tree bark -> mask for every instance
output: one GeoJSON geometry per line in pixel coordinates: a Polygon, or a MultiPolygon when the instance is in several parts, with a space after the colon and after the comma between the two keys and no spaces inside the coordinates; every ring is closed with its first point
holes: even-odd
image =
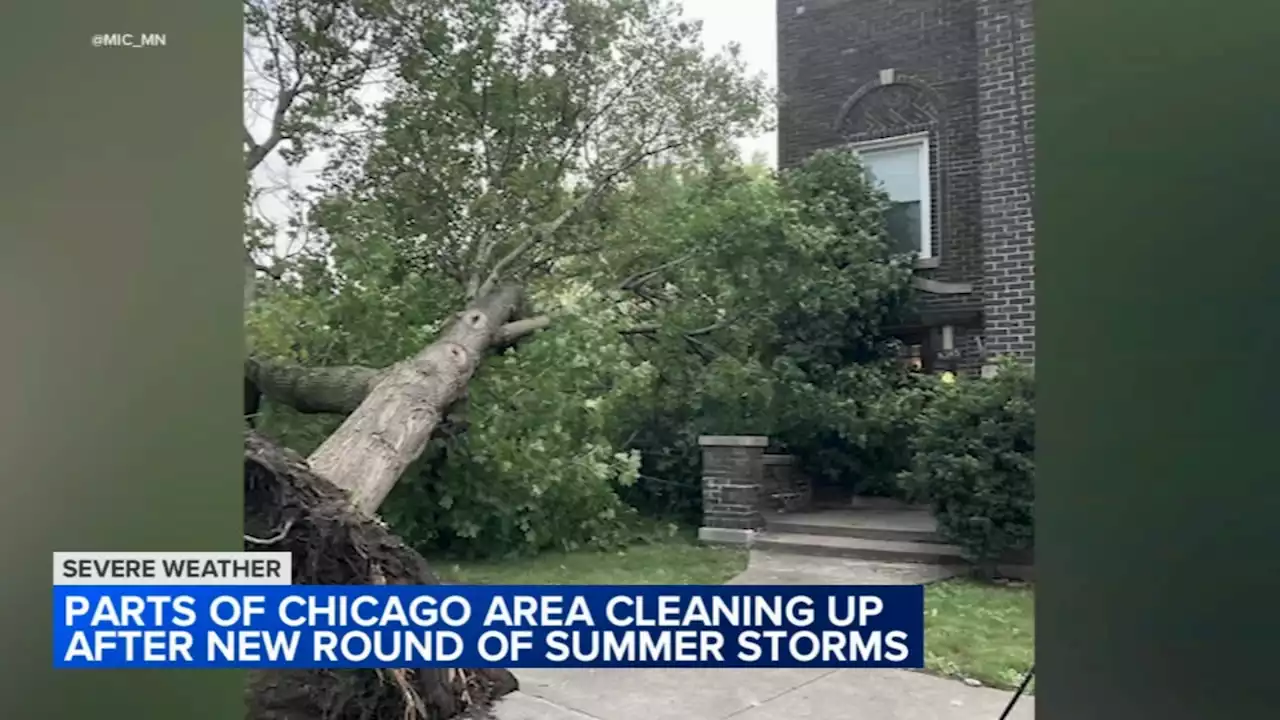
{"type": "Polygon", "coordinates": [[[347,414],[355,411],[368,395],[386,370],[361,366],[312,367],[291,364],[271,362],[251,357],[245,361],[245,375],[267,398],[305,413],[347,414]]]}
{"type": "Polygon", "coordinates": [[[384,371],[362,402],[307,460],[313,471],[347,492],[356,511],[373,516],[409,464],[420,456],[449,406],[462,396],[469,381],[519,303],[522,295],[518,287],[508,286],[495,289],[462,313],[437,340],[423,349],[418,354],[384,371]]]}
{"type": "MultiPolygon", "coordinates": [[[[250,357],[245,361],[245,379],[267,398],[303,413],[324,413],[345,415],[355,411],[388,369],[363,366],[343,366],[315,367],[271,361],[262,358],[250,357]]],[[[542,315],[506,323],[498,330],[490,346],[494,348],[508,347],[550,325],[550,318],[542,315]]],[[[246,402],[246,413],[250,412],[246,402]]]]}
{"type": "Polygon", "coordinates": [[[256,266],[251,257],[248,250],[246,248],[242,266],[244,276],[243,295],[243,305],[246,312],[251,308],[256,296],[256,266]]]}

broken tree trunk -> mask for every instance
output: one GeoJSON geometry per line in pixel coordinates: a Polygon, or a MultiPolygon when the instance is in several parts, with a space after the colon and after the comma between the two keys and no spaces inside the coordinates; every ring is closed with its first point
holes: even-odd
{"type": "MultiPolygon", "coordinates": [[[[377,521],[354,512],[345,493],[311,471],[301,457],[251,432],[246,435],[244,474],[245,512],[245,550],[289,551],[293,559],[293,583],[303,585],[394,584],[417,585],[440,584],[425,560],[377,521]]],[[[409,668],[392,670],[271,670],[252,673],[248,687],[246,719],[259,720],[435,720],[452,717],[516,690],[516,679],[506,670],[409,668]]]]}
{"type": "Polygon", "coordinates": [[[463,311],[438,339],[416,355],[383,371],[362,402],[307,460],[312,470],[348,493],[355,510],[372,517],[407,467],[420,456],[450,405],[465,393],[466,386],[507,320],[512,316],[521,300],[520,288],[508,286],[494,290],[463,311]]]}

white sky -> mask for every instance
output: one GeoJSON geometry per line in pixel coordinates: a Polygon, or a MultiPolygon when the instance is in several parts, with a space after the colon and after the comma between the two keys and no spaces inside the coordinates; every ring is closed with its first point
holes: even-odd
{"type": "MultiPolygon", "coordinates": [[[[743,59],[752,73],[763,72],[771,88],[777,88],[775,0],[682,0],[686,16],[703,20],[704,43],[713,51],[733,42],[740,44],[743,59]]],[[[762,153],[770,166],[776,163],[776,133],[772,132],[760,136],[744,139],[741,144],[745,156],[749,159],[756,153],[762,153]]]]}
{"type": "MultiPolygon", "coordinates": [[[[704,42],[709,50],[718,50],[735,41],[741,48],[741,56],[750,73],[763,73],[770,87],[776,89],[776,65],[775,0],[681,0],[686,17],[702,20],[704,42]]],[[[288,167],[274,154],[255,171],[255,185],[268,189],[258,201],[258,211],[272,221],[282,221],[291,214],[291,205],[286,197],[288,189],[303,191],[323,164],[324,157],[311,157],[295,168],[288,167]]],[[[739,144],[746,159],[759,156],[772,167],[776,161],[776,133],[770,132],[759,136],[743,139],[739,144]]],[[[263,119],[247,114],[246,120],[255,137],[262,138],[267,132],[263,119]]],[[[282,241],[279,252],[287,254],[286,242],[282,241]]]]}

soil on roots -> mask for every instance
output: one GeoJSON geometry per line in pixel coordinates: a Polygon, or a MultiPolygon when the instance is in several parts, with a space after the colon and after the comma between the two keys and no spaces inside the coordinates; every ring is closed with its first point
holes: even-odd
{"type": "MultiPolygon", "coordinates": [[[[303,458],[251,431],[246,436],[244,473],[246,550],[288,551],[292,556],[294,585],[441,584],[425,560],[378,521],[356,514],[349,507],[345,493],[311,471],[303,458]]],[[[397,670],[274,670],[251,673],[247,691],[247,719],[259,720],[442,720],[485,708],[493,700],[517,689],[516,679],[506,670],[413,668],[397,670]]]]}

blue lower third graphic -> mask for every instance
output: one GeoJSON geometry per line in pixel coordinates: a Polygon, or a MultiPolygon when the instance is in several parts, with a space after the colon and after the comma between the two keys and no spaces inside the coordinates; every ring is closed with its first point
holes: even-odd
{"type": "Polygon", "coordinates": [[[446,586],[385,587],[342,586],[204,587],[55,586],[54,666],[61,668],[318,668],[471,667],[543,668],[766,667],[883,667],[916,668],[923,667],[923,589],[919,586],[446,586]]]}

